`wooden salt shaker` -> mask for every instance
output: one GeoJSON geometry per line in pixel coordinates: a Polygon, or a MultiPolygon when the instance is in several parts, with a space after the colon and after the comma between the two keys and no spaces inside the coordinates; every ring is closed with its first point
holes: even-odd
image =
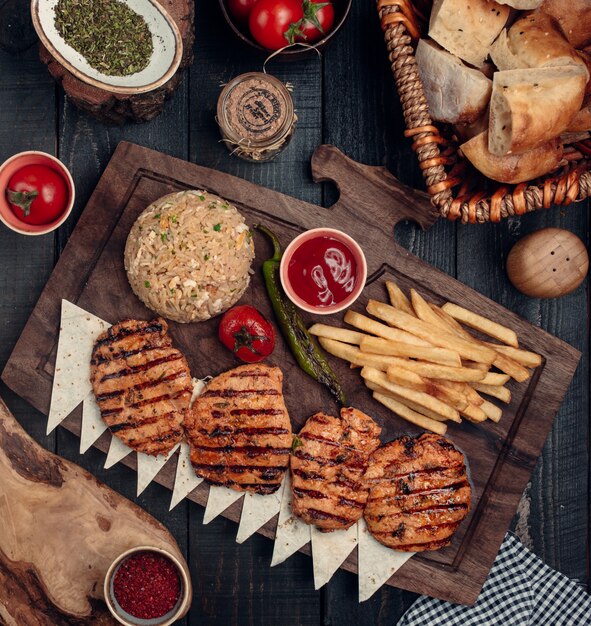
{"type": "Polygon", "coordinates": [[[586,247],[579,237],[566,230],[555,228],[545,228],[525,236],[512,247],[507,259],[507,274],[514,287],[526,295],[541,298],[560,297],[574,291],[582,282],[588,273],[589,259],[586,247]]]}

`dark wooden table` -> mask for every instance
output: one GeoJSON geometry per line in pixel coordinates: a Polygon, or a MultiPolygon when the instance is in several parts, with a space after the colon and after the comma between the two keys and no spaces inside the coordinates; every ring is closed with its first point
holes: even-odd
{"type": "MultiPolygon", "coordinates": [[[[1,371],[86,202],[119,140],[126,139],[202,165],[226,171],[314,203],[332,203],[335,190],[312,183],[309,165],[310,154],[321,143],[333,143],[354,159],[372,165],[385,164],[401,179],[411,185],[421,180],[407,140],[402,139],[402,118],[372,0],[356,0],[347,25],[321,58],[297,63],[270,63],[269,70],[292,85],[300,123],[290,148],[271,164],[251,165],[229,156],[220,139],[214,116],[220,85],[244,71],[260,69],[263,61],[233,40],[214,0],[197,0],[195,63],[161,116],[149,124],[107,127],[80,113],[66,100],[39,60],[36,45],[13,56],[0,50],[0,156],[2,160],[21,150],[36,149],[56,154],[70,169],[77,185],[77,200],[73,215],[57,233],[41,237],[24,237],[0,227],[0,367],[1,371]]],[[[425,234],[409,223],[398,227],[395,237],[412,252],[576,347],[584,356],[513,524],[521,539],[552,566],[583,583],[589,583],[589,315],[588,282],[563,299],[543,301],[527,298],[513,289],[506,278],[504,261],[511,246],[524,234],[549,225],[571,229],[589,245],[588,206],[578,205],[536,213],[498,225],[461,226],[441,221],[425,234]]],[[[103,470],[104,455],[93,449],[80,457],[77,438],[60,428],[45,438],[46,419],[0,384],[0,393],[28,431],[47,448],[77,462],[124,495],[137,502],[169,527],[188,557],[196,595],[186,624],[324,625],[394,624],[414,598],[413,594],[386,587],[361,606],[357,601],[357,578],[340,571],[322,591],[314,592],[311,560],[299,554],[270,570],[272,543],[256,535],[241,546],[235,543],[236,526],[221,518],[203,527],[203,508],[185,502],[169,513],[170,494],[154,483],[136,500],[134,475],[125,467],[103,470]]],[[[7,28],[6,12],[29,10],[27,1],[0,0],[0,30],[7,28]]],[[[11,40],[5,32],[0,43],[11,40]]]]}

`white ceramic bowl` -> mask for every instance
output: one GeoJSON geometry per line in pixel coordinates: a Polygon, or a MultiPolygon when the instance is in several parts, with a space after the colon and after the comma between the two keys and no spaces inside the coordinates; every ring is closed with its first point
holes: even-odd
{"type": "Polygon", "coordinates": [[[83,56],[66,43],[55,27],[55,10],[58,0],[31,0],[31,12],[34,27],[42,43],[49,51],[68,71],[81,80],[96,87],[110,92],[124,94],[137,94],[152,91],[170,80],[177,70],[182,59],[183,47],[181,34],[175,22],[159,3],[154,0],[121,0],[144,18],[152,35],[153,52],[148,66],[141,71],[127,76],[111,76],[94,69],[83,56]]]}
{"type": "Polygon", "coordinates": [[[108,608],[115,619],[125,626],[169,626],[186,614],[191,603],[192,589],[190,581],[185,570],[177,558],[167,551],[159,548],[147,546],[139,546],[126,551],[114,560],[107,572],[104,583],[104,597],[108,608]],[[181,581],[181,590],[179,598],[175,606],[170,612],[159,618],[151,619],[143,619],[134,617],[123,610],[120,606],[115,597],[113,589],[113,582],[118,569],[128,557],[141,552],[150,552],[162,555],[175,565],[181,581]]]}
{"type": "Polygon", "coordinates": [[[367,264],[364,253],[358,243],[347,234],[339,230],[328,228],[315,228],[307,231],[294,238],[283,253],[280,266],[280,278],[284,291],[292,302],[301,309],[314,314],[327,315],[334,314],[350,307],[357,299],[364,289],[367,277],[367,264]],[[299,297],[291,285],[288,274],[288,267],[294,253],[304,242],[317,237],[331,237],[345,244],[353,255],[357,268],[357,281],[354,289],[349,296],[342,301],[328,307],[320,307],[311,305],[299,297]]]}

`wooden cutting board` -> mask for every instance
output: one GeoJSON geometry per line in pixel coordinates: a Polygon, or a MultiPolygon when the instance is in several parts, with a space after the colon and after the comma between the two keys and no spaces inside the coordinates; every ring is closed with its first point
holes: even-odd
{"type": "MultiPolygon", "coordinates": [[[[403,187],[385,168],[363,166],[348,159],[333,146],[321,146],[312,157],[312,170],[315,181],[334,181],[341,192],[339,201],[330,208],[321,208],[210,169],[187,163],[130,143],[119,144],[52,275],[4,371],[3,380],[44,414],[48,413],[62,297],[112,323],[126,317],[150,318],[151,314],[131,292],[122,263],[125,240],[136,217],[151,202],[167,193],[188,188],[206,189],[235,203],[251,225],[260,222],[277,232],[284,246],[296,235],[309,227],[330,226],[340,228],[354,237],[363,246],[368,262],[368,285],[354,309],[362,311],[368,298],[385,299],[384,279],[395,279],[406,291],[412,286],[436,304],[450,299],[515,329],[523,346],[544,355],[544,363],[525,385],[509,385],[514,396],[500,423],[450,425],[448,435],[467,456],[475,493],[473,510],[448,549],[414,557],[388,582],[398,587],[465,604],[474,603],[493,562],[580,358],[579,352],[412,255],[394,242],[394,226],[400,220],[413,219],[426,228],[437,219],[425,194],[403,187]]],[[[188,359],[194,376],[214,375],[237,365],[231,353],[220,347],[217,338],[217,319],[189,325],[171,324],[171,334],[188,359]]],[[[336,410],[326,390],[300,371],[282,340],[269,361],[284,370],[286,402],[296,431],[313,412],[336,410]]],[[[374,416],[383,427],[383,441],[417,430],[372,400],[356,372],[335,359],[334,364],[352,404],[374,416]]],[[[259,269],[272,250],[258,232],[255,236],[256,258],[252,284],[241,302],[253,304],[272,319],[272,314],[259,269]]],[[[172,488],[175,468],[171,461],[157,477],[157,481],[172,488]]],[[[206,504],[207,486],[201,485],[189,497],[197,503],[206,504]]],[[[237,502],[223,514],[230,519],[239,520],[241,503],[237,502]]],[[[65,428],[79,434],[79,415],[64,421],[65,428]]],[[[345,561],[344,568],[356,572],[356,552],[345,561]]],[[[259,531],[274,538],[275,519],[259,531]]],[[[111,434],[105,433],[96,445],[106,451],[111,434]]],[[[135,468],[135,454],[123,462],[135,468]]],[[[340,323],[343,315],[335,315],[327,322],[340,323]]]]}
{"type": "Polygon", "coordinates": [[[16,624],[20,626],[59,626],[69,624],[103,625],[116,624],[103,601],[103,582],[109,566],[121,554],[130,548],[147,545],[166,550],[179,558],[190,581],[189,570],[176,542],[166,528],[142,509],[95,479],[91,474],[74,464],[43,449],[24,431],[0,398],[0,624],[16,624]]]}

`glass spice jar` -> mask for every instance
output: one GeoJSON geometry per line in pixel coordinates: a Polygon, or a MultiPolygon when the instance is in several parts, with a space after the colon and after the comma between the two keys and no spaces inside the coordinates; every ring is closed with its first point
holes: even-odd
{"type": "Polygon", "coordinates": [[[250,72],[236,77],[225,86],[220,95],[217,106],[217,119],[223,139],[231,153],[243,159],[254,162],[270,161],[287,146],[293,134],[297,120],[291,95],[284,83],[273,76],[260,72],[250,72]]]}

